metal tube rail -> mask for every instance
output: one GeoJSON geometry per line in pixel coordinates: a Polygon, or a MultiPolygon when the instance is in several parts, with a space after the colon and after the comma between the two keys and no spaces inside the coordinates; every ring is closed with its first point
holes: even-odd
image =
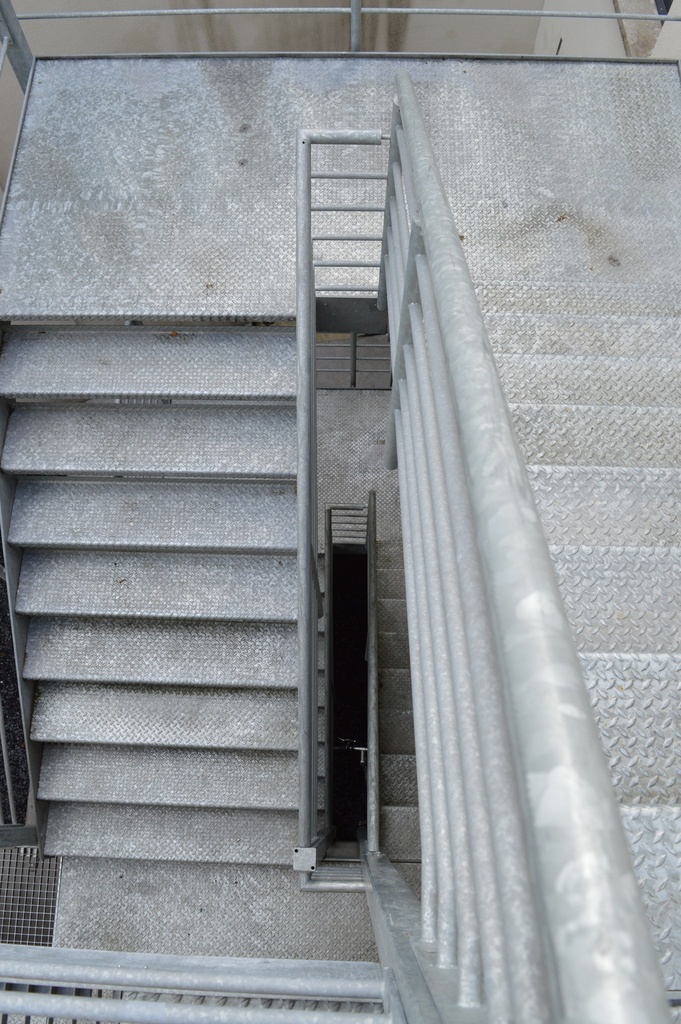
{"type": "Polygon", "coordinates": [[[397,90],[440,330],[445,352],[457,426],[460,434],[467,484],[494,638],[506,689],[537,864],[537,879],[556,965],[563,1020],[573,1022],[636,1024],[668,1021],[668,1009],[631,862],[568,623],[522,457],[519,452],[465,258],[409,75],[397,75],[397,90]]]}
{"type": "Polygon", "coordinates": [[[378,684],[378,637],[377,614],[377,549],[376,526],[376,494],[372,490],[369,495],[366,535],[368,579],[367,580],[368,614],[367,657],[367,823],[367,848],[369,853],[378,853],[380,849],[380,801],[379,776],[378,684]]]}
{"type": "MultiPolygon", "coordinates": [[[[317,472],[315,343],[316,339],[316,297],[312,223],[312,165],[311,152],[313,145],[382,145],[381,130],[328,130],[300,129],[297,134],[296,171],[297,222],[296,233],[296,259],[297,281],[296,304],[297,371],[297,528],[298,574],[298,716],[299,738],[299,848],[308,851],[319,838],[317,823],[317,771],[318,748],[317,651],[318,639],[317,620],[322,611],[318,606],[317,545],[317,472]]],[[[362,287],[330,286],[318,289],[323,292],[376,290],[362,287]]],[[[307,881],[310,872],[302,871],[301,885],[307,881]]]]}
{"type": "MultiPolygon", "coordinates": [[[[135,9],[92,11],[30,12],[17,15],[18,22],[99,18],[178,16],[271,15],[333,14],[352,15],[351,6],[310,7],[244,7],[135,9]]],[[[370,7],[361,8],[361,15],[487,16],[500,17],[558,18],[592,20],[633,21],[669,23],[681,22],[681,16],[672,15],[585,11],[556,11],[517,9],[503,9],[391,7],[370,7]]]]}

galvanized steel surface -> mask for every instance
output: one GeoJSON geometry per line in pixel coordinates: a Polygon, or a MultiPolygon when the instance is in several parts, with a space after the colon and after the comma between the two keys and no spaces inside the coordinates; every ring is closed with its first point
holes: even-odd
{"type": "MultiPolygon", "coordinates": [[[[387,130],[396,62],[372,59],[234,58],[39,62],[0,240],[1,316],[188,317],[291,317],[294,311],[294,135],[297,125],[373,127],[378,116],[387,130]]],[[[530,62],[400,60],[420,85],[436,151],[475,280],[502,285],[504,308],[517,308],[528,279],[573,287],[576,298],[597,279],[618,288],[619,301],[630,302],[636,278],[665,295],[658,281],[675,282],[676,237],[668,213],[668,196],[676,191],[681,143],[678,74],[674,66],[530,62]],[[535,152],[533,165],[520,167],[514,158],[519,151],[535,152]],[[637,124],[635,146],[626,134],[626,124],[637,124]],[[588,192],[577,184],[586,173],[592,184],[588,192]],[[553,167],[549,187],[544,169],[553,167]]],[[[384,171],[378,149],[366,167],[384,171]]]]}

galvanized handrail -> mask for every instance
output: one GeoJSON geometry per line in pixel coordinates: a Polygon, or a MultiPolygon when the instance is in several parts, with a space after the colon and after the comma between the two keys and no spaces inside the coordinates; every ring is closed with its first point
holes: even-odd
{"type": "MultiPolygon", "coordinates": [[[[317,670],[318,618],[322,613],[317,597],[317,526],[318,522],[315,346],[316,340],[316,293],[313,231],[312,170],[312,146],[377,146],[383,142],[381,131],[337,130],[330,131],[301,129],[297,136],[296,178],[297,201],[297,288],[296,311],[297,353],[297,438],[298,594],[298,657],[299,775],[299,844],[294,855],[294,865],[301,873],[301,883],[306,884],[329,835],[318,830],[317,758],[318,718],[317,670]]],[[[351,282],[325,291],[352,293],[360,290],[351,282]]],[[[362,290],[377,292],[379,283],[372,287],[362,286],[362,290]]]]}
{"type": "Polygon", "coordinates": [[[410,78],[398,75],[390,158],[381,300],[389,309],[395,381],[387,444],[387,464],[400,472],[424,867],[421,937],[436,953],[440,970],[456,972],[459,1005],[485,1004],[490,1021],[651,1022],[668,1021],[668,1009],[629,854],[568,623],[459,238],[410,78]]]}

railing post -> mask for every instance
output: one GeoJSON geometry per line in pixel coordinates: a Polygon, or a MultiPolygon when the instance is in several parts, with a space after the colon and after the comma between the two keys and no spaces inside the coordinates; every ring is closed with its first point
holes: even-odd
{"type": "Polygon", "coordinates": [[[33,61],[33,55],[10,0],[0,0],[0,35],[9,39],[7,54],[22,91],[25,92],[28,84],[33,61]]]}
{"type": "Polygon", "coordinates": [[[351,0],[350,14],[351,22],[351,52],[356,53],[361,51],[361,32],[362,0],[351,0]]]}

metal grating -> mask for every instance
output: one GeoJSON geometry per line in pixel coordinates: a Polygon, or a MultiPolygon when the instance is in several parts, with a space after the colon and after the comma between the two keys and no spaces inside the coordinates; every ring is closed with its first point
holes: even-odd
{"type": "Polygon", "coordinates": [[[57,897],[61,870],[61,857],[46,857],[41,859],[37,849],[24,847],[0,850],[0,943],[45,946],[52,946],[57,897]]]}

